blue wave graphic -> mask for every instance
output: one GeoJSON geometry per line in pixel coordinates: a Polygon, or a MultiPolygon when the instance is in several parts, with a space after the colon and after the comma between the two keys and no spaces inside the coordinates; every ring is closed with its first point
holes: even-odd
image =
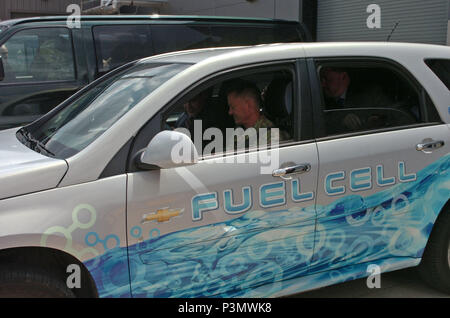
{"type": "Polygon", "coordinates": [[[125,248],[116,248],[85,263],[98,285],[99,295],[105,297],[130,297],[127,253],[128,253],[131,278],[131,293],[135,297],[267,297],[302,291],[331,284],[330,272],[344,279],[362,277],[364,270],[358,265],[384,259],[383,263],[394,267],[409,258],[414,261],[405,264],[416,265],[416,260],[421,257],[428,238],[438,214],[450,197],[450,154],[418,172],[416,181],[396,185],[367,197],[352,195],[340,198],[330,205],[278,211],[274,212],[252,211],[230,221],[172,233],[125,248]],[[300,284],[292,283],[300,276],[306,277],[300,284]]]}

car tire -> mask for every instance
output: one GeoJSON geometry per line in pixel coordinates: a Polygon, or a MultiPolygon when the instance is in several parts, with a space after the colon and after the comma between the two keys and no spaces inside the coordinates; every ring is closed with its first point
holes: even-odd
{"type": "Polygon", "coordinates": [[[450,294],[450,208],[447,208],[447,210],[443,211],[434,227],[423,255],[422,261],[419,267],[419,272],[424,280],[431,286],[445,293],[450,294]]]}
{"type": "Polygon", "coordinates": [[[64,279],[54,274],[28,269],[6,269],[4,270],[0,268],[0,298],[74,298],[75,294],[67,287],[64,279]]]}

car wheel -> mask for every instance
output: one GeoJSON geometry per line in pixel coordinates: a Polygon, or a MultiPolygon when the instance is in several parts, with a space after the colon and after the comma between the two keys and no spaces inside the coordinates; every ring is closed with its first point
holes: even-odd
{"type": "Polygon", "coordinates": [[[67,287],[65,281],[56,275],[38,271],[25,269],[4,270],[0,269],[0,298],[74,298],[75,296],[73,292],[67,287]]]}
{"type": "Polygon", "coordinates": [[[450,295],[450,209],[448,208],[438,219],[433,230],[423,256],[423,258],[419,268],[421,275],[425,281],[429,283],[433,287],[450,295]]]}

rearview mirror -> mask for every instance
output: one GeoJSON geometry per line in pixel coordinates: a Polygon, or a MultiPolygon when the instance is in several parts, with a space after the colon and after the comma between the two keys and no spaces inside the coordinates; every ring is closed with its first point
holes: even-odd
{"type": "Polygon", "coordinates": [[[156,167],[164,169],[180,167],[195,164],[198,160],[198,152],[189,136],[176,131],[167,130],[159,133],[152,139],[146,149],[137,157],[138,165],[140,168],[148,170],[156,167]]]}
{"type": "Polygon", "coordinates": [[[0,55],[0,81],[3,81],[5,77],[5,75],[3,63],[2,57],[0,55]]]}

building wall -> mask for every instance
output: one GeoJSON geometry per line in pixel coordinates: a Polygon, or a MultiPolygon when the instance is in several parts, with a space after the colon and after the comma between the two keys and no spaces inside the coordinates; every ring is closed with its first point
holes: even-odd
{"type": "Polygon", "coordinates": [[[66,9],[68,5],[73,4],[80,4],[81,0],[0,0],[0,20],[5,20],[17,17],[37,16],[48,15],[53,15],[66,14],[66,9]]]}
{"type": "Polygon", "coordinates": [[[161,7],[160,14],[200,15],[223,16],[249,17],[272,18],[298,21],[300,11],[299,4],[302,0],[256,0],[252,1],[240,0],[168,0],[168,3],[161,7]]]}
{"type": "Polygon", "coordinates": [[[318,0],[318,28],[317,33],[318,41],[386,41],[396,23],[399,23],[390,40],[402,42],[413,42],[439,44],[447,44],[447,37],[449,0],[377,0],[318,0]],[[381,9],[381,29],[368,29],[367,24],[367,18],[371,15],[367,11],[368,4],[377,3],[381,9]]]}
{"type": "Polygon", "coordinates": [[[450,0],[449,0],[448,13],[448,21],[447,36],[447,45],[449,45],[450,47],[450,0]]]}
{"type": "Polygon", "coordinates": [[[450,20],[448,21],[447,36],[447,45],[449,45],[450,47],[450,20]]]}

